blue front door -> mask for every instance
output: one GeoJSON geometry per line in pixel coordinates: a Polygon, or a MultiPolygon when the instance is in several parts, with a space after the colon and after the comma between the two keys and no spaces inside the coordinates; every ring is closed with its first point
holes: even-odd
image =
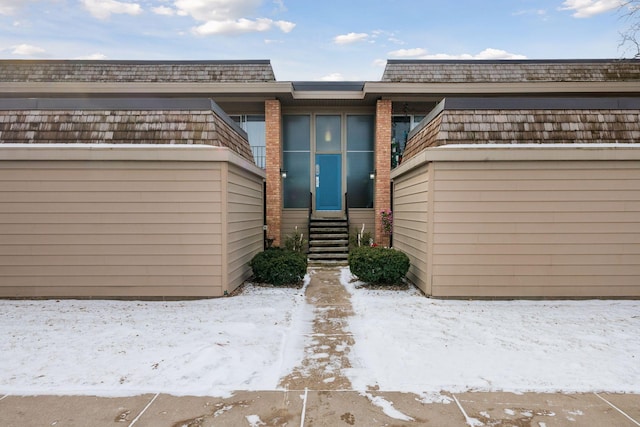
{"type": "Polygon", "coordinates": [[[342,178],[341,173],[342,167],[341,154],[316,154],[315,182],[316,194],[316,210],[321,211],[338,211],[342,209],[342,178]]]}

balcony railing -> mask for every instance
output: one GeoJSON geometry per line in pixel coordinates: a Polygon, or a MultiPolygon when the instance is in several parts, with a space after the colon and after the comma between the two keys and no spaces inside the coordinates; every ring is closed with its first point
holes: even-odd
{"type": "Polygon", "coordinates": [[[266,167],[266,147],[264,146],[251,146],[252,153],[254,158],[254,160],[257,166],[263,169],[267,168],[266,167]]]}

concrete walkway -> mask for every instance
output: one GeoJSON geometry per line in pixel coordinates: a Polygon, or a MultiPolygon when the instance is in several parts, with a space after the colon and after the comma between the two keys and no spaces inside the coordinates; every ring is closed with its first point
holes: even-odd
{"type": "Polygon", "coordinates": [[[61,426],[165,426],[170,427],[241,426],[478,426],[525,426],[542,427],[565,426],[640,426],[640,395],[598,393],[574,394],[449,393],[428,397],[405,393],[370,390],[363,392],[352,391],[344,370],[350,367],[348,356],[354,341],[346,327],[352,309],[348,293],[339,282],[339,269],[319,269],[311,269],[311,281],[306,290],[307,301],[314,306],[313,333],[301,365],[280,381],[281,391],[237,392],[230,398],[200,397],[178,397],[162,394],[155,394],[118,398],[102,398],[86,396],[0,396],[0,427],[61,426]]]}

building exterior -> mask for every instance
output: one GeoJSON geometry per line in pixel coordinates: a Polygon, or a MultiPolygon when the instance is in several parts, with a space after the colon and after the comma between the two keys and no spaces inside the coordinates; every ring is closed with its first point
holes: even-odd
{"type": "MultiPolygon", "coordinates": [[[[640,141],[640,60],[389,61],[380,82],[279,82],[267,60],[252,61],[0,61],[0,144],[0,163],[4,164],[12,144],[30,144],[39,150],[50,143],[125,145],[194,145],[219,146],[231,152],[240,175],[256,177],[230,193],[246,197],[238,211],[219,214],[230,218],[251,217],[251,245],[235,264],[244,262],[256,249],[255,200],[262,199],[266,238],[278,245],[295,230],[310,230],[310,219],[348,219],[350,229],[365,227],[378,243],[406,250],[412,259],[411,279],[432,296],[545,296],[545,290],[535,283],[526,289],[514,286],[525,277],[522,259],[508,261],[501,274],[487,275],[488,282],[502,275],[502,289],[487,286],[473,267],[490,261],[469,256],[489,248],[478,246],[467,254],[467,274],[447,274],[452,268],[437,251],[451,251],[475,244],[481,233],[475,231],[456,247],[438,247],[437,220],[451,212],[450,218],[463,215],[446,209],[470,204],[470,217],[481,203],[473,198],[478,190],[472,185],[458,194],[463,200],[441,201],[437,181],[441,169],[473,158],[473,165],[501,162],[543,170],[558,166],[547,144],[562,144],[563,171],[575,169],[576,161],[595,166],[604,177],[624,166],[620,180],[599,191],[608,192],[625,185],[625,216],[606,210],[598,214],[620,219],[615,234],[606,253],[593,252],[587,255],[610,257],[601,277],[615,273],[624,278],[612,288],[603,283],[586,292],[577,291],[580,274],[548,272],[563,290],[548,293],[559,296],[640,296],[640,280],[640,239],[637,178],[637,152],[640,141]],[[380,210],[394,210],[396,222],[392,236],[383,233],[380,210]],[[580,154],[589,143],[594,150],[586,160],[580,154]],[[488,144],[503,146],[505,151],[489,151],[488,144]],[[572,276],[571,287],[562,283],[562,276],[572,276]],[[264,194],[254,185],[264,177],[264,194]],[[611,260],[624,258],[622,271],[611,260]],[[522,158],[510,158],[512,151],[527,154],[522,158]],[[625,145],[623,151],[602,144],[625,145]],[[453,288],[453,282],[472,284],[453,288]],[[114,124],[133,123],[132,128],[114,124]]],[[[229,293],[250,272],[244,270],[230,287],[221,286],[207,295],[229,293]]],[[[573,206],[574,210],[599,201],[600,193],[573,206]]],[[[24,160],[13,157],[13,162],[30,161],[29,147],[19,146],[24,160]]],[[[2,287],[15,276],[0,274],[2,287]]],[[[507,173],[496,183],[515,179],[507,173]]],[[[542,172],[537,171],[525,180],[536,180],[542,172]]],[[[532,199],[532,204],[540,206],[547,200],[532,199]]],[[[188,160],[197,163],[197,149],[188,160]]],[[[469,183],[480,178],[469,172],[469,183]]],[[[582,179],[595,172],[586,168],[582,179]]],[[[24,251],[34,249],[24,240],[24,251]]],[[[552,239],[544,244],[560,245],[552,239]]],[[[122,286],[134,286],[134,279],[122,286]]]]}

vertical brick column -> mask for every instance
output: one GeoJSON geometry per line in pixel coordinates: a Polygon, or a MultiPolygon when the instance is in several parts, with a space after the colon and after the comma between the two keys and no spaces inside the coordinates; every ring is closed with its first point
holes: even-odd
{"type": "Polygon", "coordinates": [[[280,245],[281,235],[282,195],[282,182],[280,174],[282,156],[281,155],[281,104],[279,100],[265,100],[266,153],[266,211],[268,231],[266,237],[274,239],[273,245],[280,245]]]}
{"type": "Polygon", "coordinates": [[[391,200],[390,187],[391,152],[392,110],[392,104],[391,100],[382,99],[377,101],[376,109],[375,150],[375,164],[376,174],[374,188],[375,197],[374,199],[375,221],[375,241],[380,245],[388,246],[389,242],[388,236],[383,233],[380,211],[384,209],[389,209],[391,200]]]}

